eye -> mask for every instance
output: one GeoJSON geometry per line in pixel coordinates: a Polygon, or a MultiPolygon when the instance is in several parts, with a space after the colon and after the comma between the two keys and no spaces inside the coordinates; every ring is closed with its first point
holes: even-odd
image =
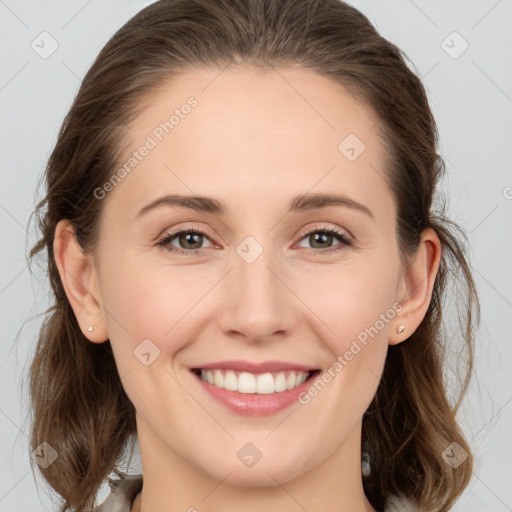
{"type": "Polygon", "coordinates": [[[191,227],[178,230],[173,233],[169,233],[157,243],[157,246],[165,247],[169,252],[175,252],[190,255],[198,254],[203,248],[201,246],[204,239],[210,240],[204,231],[191,227]],[[183,247],[175,247],[172,243],[176,239],[177,243],[183,247]]]}
{"type": "MultiPolygon", "coordinates": [[[[180,229],[172,233],[168,233],[155,245],[166,248],[170,252],[180,253],[188,256],[195,255],[202,251],[206,247],[201,247],[205,239],[212,245],[207,234],[201,230],[193,227],[189,227],[180,229]],[[172,244],[175,240],[179,246],[172,244]]],[[[352,240],[345,233],[328,227],[322,228],[314,228],[307,231],[300,240],[308,239],[313,245],[312,251],[316,254],[321,254],[323,255],[341,250],[353,244],[352,240]],[[339,243],[332,247],[325,247],[325,245],[333,242],[333,239],[337,239],[339,243]]]]}
{"type": "Polygon", "coordinates": [[[313,246],[317,245],[317,247],[313,247],[314,254],[320,254],[322,255],[335,252],[343,249],[347,246],[351,246],[353,243],[351,239],[344,233],[332,228],[327,227],[323,228],[314,228],[307,231],[300,240],[308,239],[313,246]],[[333,239],[337,239],[339,243],[332,247],[325,248],[325,244],[332,243],[333,239]]]}

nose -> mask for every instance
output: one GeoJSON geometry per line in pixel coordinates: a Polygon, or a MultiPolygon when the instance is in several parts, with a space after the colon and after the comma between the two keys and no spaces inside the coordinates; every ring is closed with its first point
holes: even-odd
{"type": "Polygon", "coordinates": [[[292,287],[286,282],[287,273],[279,263],[270,257],[270,250],[261,253],[254,261],[250,262],[237,255],[234,259],[233,267],[224,281],[221,293],[222,298],[219,302],[217,318],[223,333],[228,336],[237,337],[251,344],[273,343],[277,340],[288,336],[296,329],[300,316],[300,301],[294,294],[292,287]]]}

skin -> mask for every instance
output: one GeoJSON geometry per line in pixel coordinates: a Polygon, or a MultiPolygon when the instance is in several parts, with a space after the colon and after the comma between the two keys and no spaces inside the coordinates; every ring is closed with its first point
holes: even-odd
{"type": "Polygon", "coordinates": [[[223,71],[202,68],[189,71],[140,102],[144,107],[126,135],[127,155],[142,145],[148,134],[192,95],[199,103],[105,198],[99,245],[94,255],[79,250],[71,227],[65,220],[59,224],[54,241],[55,255],[65,290],[85,336],[95,344],[110,339],[124,388],[135,407],[144,478],[143,489],[132,510],[158,512],[180,510],[257,512],[264,510],[374,511],[363,493],[361,474],[361,420],[378,387],[388,347],[406,340],[421,323],[429,305],[441,250],[439,239],[432,229],[423,231],[421,244],[407,266],[402,265],[397,244],[395,203],[384,179],[384,154],[374,114],[331,80],[299,67],[262,71],[249,66],[233,66],[223,71]],[[188,368],[226,359],[285,360],[327,370],[365,327],[371,326],[398,301],[403,307],[307,406],[297,403],[276,414],[256,418],[239,416],[208,397],[188,368]],[[165,193],[190,194],[212,197],[224,203],[228,212],[223,216],[164,205],[137,218],[137,211],[165,193]],[[298,194],[341,193],[370,208],[374,218],[347,206],[332,206],[287,214],[288,202],[298,194]],[[174,237],[172,245],[185,251],[202,246],[199,255],[177,254],[155,244],[168,233],[189,225],[206,233],[196,246],[174,237]],[[329,254],[313,253],[342,243],[335,238],[315,244],[315,239],[304,234],[308,228],[333,228],[353,238],[353,245],[329,254]],[[352,163],[337,149],[341,141],[352,132],[367,146],[352,163]],[[146,367],[132,353],[145,338],[157,345],[161,355],[146,367]],[[240,257],[235,248],[249,235],[264,249],[252,264],[240,257]],[[241,463],[236,452],[249,441],[263,454],[251,469],[241,463]],[[397,326],[406,326],[400,335],[397,326]]]}

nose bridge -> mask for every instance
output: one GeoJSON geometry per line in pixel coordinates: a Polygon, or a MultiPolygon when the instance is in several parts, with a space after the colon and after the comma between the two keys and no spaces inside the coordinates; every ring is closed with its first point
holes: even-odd
{"type": "MultiPolygon", "coordinates": [[[[253,342],[264,339],[278,332],[282,334],[292,328],[295,316],[293,312],[294,308],[293,295],[284,283],[284,276],[280,276],[280,266],[271,248],[265,247],[252,237],[247,237],[236,248],[236,253],[233,259],[233,269],[226,285],[226,299],[222,304],[222,311],[220,315],[223,329],[227,331],[235,331],[243,335],[249,340],[253,342]]],[[[268,236],[266,240],[272,238],[268,236]]]]}
{"type": "Polygon", "coordinates": [[[274,266],[275,259],[270,248],[262,249],[260,254],[251,242],[245,242],[237,248],[237,254],[238,258],[235,258],[235,266],[234,273],[239,284],[240,289],[245,297],[250,298],[266,299],[267,302],[274,299],[279,292],[278,280],[276,276],[276,271],[272,269],[274,266]]]}

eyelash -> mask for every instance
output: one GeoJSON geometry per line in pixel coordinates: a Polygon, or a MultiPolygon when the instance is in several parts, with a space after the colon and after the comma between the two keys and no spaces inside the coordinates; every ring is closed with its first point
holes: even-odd
{"type": "MultiPolygon", "coordinates": [[[[326,227],[324,228],[314,228],[310,229],[303,234],[299,241],[300,241],[312,234],[317,233],[329,234],[334,236],[340,243],[331,248],[323,249],[313,249],[309,250],[314,254],[319,254],[323,255],[337,252],[343,249],[347,246],[353,246],[353,240],[343,233],[332,228],[326,227]]],[[[188,228],[184,228],[167,234],[155,245],[166,248],[170,252],[192,256],[197,254],[205,248],[187,250],[181,249],[170,245],[170,242],[178,236],[182,234],[198,234],[204,236],[209,239],[208,235],[200,229],[190,227],[188,228]]]]}

